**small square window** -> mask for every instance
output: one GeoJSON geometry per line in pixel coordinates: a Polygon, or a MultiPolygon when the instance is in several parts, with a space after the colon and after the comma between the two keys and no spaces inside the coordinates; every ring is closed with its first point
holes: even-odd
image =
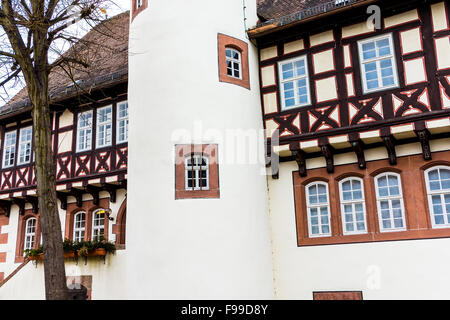
{"type": "Polygon", "coordinates": [[[219,187],[217,155],[217,145],[177,145],[176,150],[175,169],[176,173],[175,175],[176,179],[175,183],[176,187],[176,199],[203,198],[219,198],[219,187]]]}

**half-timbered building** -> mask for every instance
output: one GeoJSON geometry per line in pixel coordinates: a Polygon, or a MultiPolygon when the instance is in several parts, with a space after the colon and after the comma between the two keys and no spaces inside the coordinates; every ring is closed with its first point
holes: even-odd
{"type": "MultiPolygon", "coordinates": [[[[75,48],[78,59],[83,60],[90,66],[86,69],[77,65],[53,69],[50,80],[53,149],[56,166],[57,192],[61,223],[63,228],[63,237],[74,241],[89,240],[102,236],[115,243],[120,250],[125,248],[126,189],[127,185],[128,119],[127,85],[128,73],[128,36],[129,12],[111,19],[89,32],[75,48]]],[[[0,182],[1,231],[0,250],[0,273],[2,280],[29,262],[24,257],[24,250],[38,248],[41,244],[38,201],[36,194],[36,180],[34,175],[33,130],[31,111],[25,88],[0,110],[1,143],[0,182]]],[[[83,278],[83,283],[90,291],[92,280],[92,271],[89,276],[83,278]]],[[[76,281],[81,281],[80,275],[76,275],[76,281]]]]}
{"type": "MultiPolygon", "coordinates": [[[[447,1],[321,0],[192,1],[132,0],[131,12],[110,20],[128,39],[110,43],[111,54],[99,53],[99,70],[89,77],[74,77],[75,83],[54,76],[52,99],[54,145],[60,204],[65,236],[71,239],[92,238],[101,233],[123,249],[103,260],[90,260],[85,264],[66,261],[69,280],[87,286],[93,299],[404,299],[449,298],[448,249],[450,242],[450,13],[447,1]],[[109,216],[98,216],[97,209],[109,209],[109,216]],[[131,214],[125,226],[126,210],[131,214]],[[128,136],[128,101],[130,128],[128,136]]],[[[30,111],[20,94],[0,111],[1,136],[0,205],[6,214],[0,216],[0,269],[7,279],[0,286],[0,297],[44,298],[42,266],[23,263],[23,248],[39,245],[39,222],[34,190],[30,111]]]]}
{"type": "Polygon", "coordinates": [[[273,179],[269,179],[269,209],[274,220],[272,237],[276,247],[274,259],[279,297],[315,298],[348,296],[352,297],[391,298],[448,297],[444,286],[450,279],[444,273],[446,262],[444,251],[450,235],[450,141],[450,31],[448,2],[442,1],[325,1],[284,1],[285,6],[277,5],[280,1],[260,1],[260,13],[265,20],[249,31],[249,35],[258,44],[262,111],[268,142],[268,155],[279,155],[280,163],[272,161],[273,179]]]}

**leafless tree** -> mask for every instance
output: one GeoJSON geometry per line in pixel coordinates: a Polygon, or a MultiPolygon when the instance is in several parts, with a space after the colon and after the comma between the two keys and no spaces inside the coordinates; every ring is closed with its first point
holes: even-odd
{"type": "Polygon", "coordinates": [[[73,75],[78,70],[89,69],[89,56],[95,56],[100,44],[89,41],[82,43],[77,26],[93,27],[106,19],[105,10],[116,4],[110,0],[0,0],[0,86],[1,92],[6,93],[20,81],[24,83],[31,108],[34,128],[35,174],[37,182],[37,192],[39,204],[41,228],[43,240],[45,285],[46,299],[67,299],[67,291],[62,242],[61,224],[58,213],[57,202],[55,168],[51,142],[51,128],[49,82],[50,72],[64,72],[71,80],[76,80],[73,75]],[[64,44],[70,47],[63,55],[64,44]],[[87,53],[88,47],[93,49],[87,53]]]}

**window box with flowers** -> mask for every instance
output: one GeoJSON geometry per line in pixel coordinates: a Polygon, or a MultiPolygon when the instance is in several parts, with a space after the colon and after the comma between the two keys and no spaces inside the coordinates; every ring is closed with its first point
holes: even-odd
{"type": "MultiPolygon", "coordinates": [[[[102,238],[98,240],[94,241],[89,241],[73,242],[69,239],[65,239],[63,243],[64,257],[66,259],[72,258],[77,261],[79,257],[84,257],[86,263],[88,257],[102,257],[105,259],[108,253],[114,254],[116,250],[115,244],[107,241],[102,238]]],[[[25,257],[32,261],[42,261],[44,258],[42,245],[37,249],[31,249],[25,250],[25,257]]]]}

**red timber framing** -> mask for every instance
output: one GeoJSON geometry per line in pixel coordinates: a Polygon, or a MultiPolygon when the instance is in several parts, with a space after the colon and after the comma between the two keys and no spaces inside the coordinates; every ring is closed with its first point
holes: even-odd
{"type": "MultiPolygon", "coordinates": [[[[445,98],[450,102],[450,69],[439,69],[436,54],[435,40],[450,37],[450,28],[434,30],[430,5],[441,1],[429,1],[425,3],[420,1],[376,1],[382,11],[382,28],[368,33],[346,36],[342,34],[344,27],[367,22],[366,6],[350,9],[322,20],[307,22],[291,28],[284,27],[280,30],[256,38],[260,51],[269,48],[276,48],[276,52],[266,59],[260,55],[260,69],[274,67],[275,78],[271,85],[261,85],[261,95],[263,118],[267,130],[273,130],[273,134],[279,134],[279,145],[291,145],[291,150],[301,150],[300,143],[314,139],[318,141],[318,154],[331,155],[335,152],[330,144],[329,138],[345,135],[349,136],[348,141],[356,151],[364,146],[359,137],[360,132],[374,130],[378,130],[380,139],[390,151],[397,142],[392,136],[391,128],[405,124],[413,124],[416,128],[425,128],[427,121],[435,119],[449,119],[450,109],[443,102],[445,98]],[[359,58],[358,41],[382,35],[392,33],[399,87],[365,94],[363,92],[359,58]],[[311,105],[281,111],[282,101],[279,74],[279,62],[302,56],[306,55],[308,64],[311,105]],[[336,84],[336,100],[318,101],[316,84],[325,78],[336,84]],[[423,64],[425,71],[424,79],[418,82],[407,82],[404,64],[413,61],[423,64]],[[402,46],[401,36],[405,31],[419,30],[421,50],[406,51],[402,46]],[[315,73],[314,55],[326,52],[332,52],[333,68],[326,68],[324,72],[315,73]],[[418,19],[408,19],[407,22],[385,27],[384,18],[403,13],[416,9],[418,19]],[[324,41],[318,45],[310,46],[310,36],[331,30],[333,41],[324,41]],[[276,94],[277,112],[265,112],[264,104],[266,94],[276,94]],[[285,44],[291,43],[303,39],[303,49],[284,54],[285,44]],[[347,89],[347,78],[352,87],[347,89]]],[[[301,160],[298,156],[309,158],[316,155],[295,153],[296,159],[301,160]]],[[[448,5],[445,5],[447,19],[450,15],[448,5]]],[[[270,146],[267,154],[271,153],[270,146]]]]}
{"type": "MultiPolygon", "coordinates": [[[[127,169],[128,147],[127,142],[116,144],[117,124],[117,104],[127,100],[127,86],[125,82],[112,87],[92,92],[89,97],[82,96],[59,102],[51,105],[53,122],[52,129],[53,148],[56,167],[57,193],[62,209],[67,210],[67,198],[71,196],[75,197],[77,206],[82,207],[82,194],[91,194],[95,206],[100,202],[99,193],[104,190],[109,193],[111,202],[116,202],[116,190],[127,187],[127,169]],[[112,139],[110,147],[96,148],[96,125],[97,109],[108,105],[112,106],[112,139]],[[92,130],[92,150],[76,153],[77,127],[78,113],[93,109],[92,130]],[[59,135],[69,132],[73,133],[69,151],[59,152],[59,135]],[[71,125],[60,127],[60,120],[63,113],[67,108],[73,115],[73,121],[71,125]]],[[[23,112],[10,116],[5,116],[0,119],[1,141],[0,160],[0,211],[9,216],[12,205],[18,205],[20,215],[25,215],[25,203],[31,203],[34,213],[38,212],[37,198],[35,193],[36,181],[34,174],[34,162],[32,157],[30,163],[23,165],[16,165],[18,157],[18,143],[16,145],[16,154],[14,166],[3,168],[3,156],[5,131],[17,130],[17,142],[18,142],[20,129],[32,125],[30,110],[26,108],[23,112]]],[[[32,141],[32,150],[34,147],[34,141],[32,141]]]]}

